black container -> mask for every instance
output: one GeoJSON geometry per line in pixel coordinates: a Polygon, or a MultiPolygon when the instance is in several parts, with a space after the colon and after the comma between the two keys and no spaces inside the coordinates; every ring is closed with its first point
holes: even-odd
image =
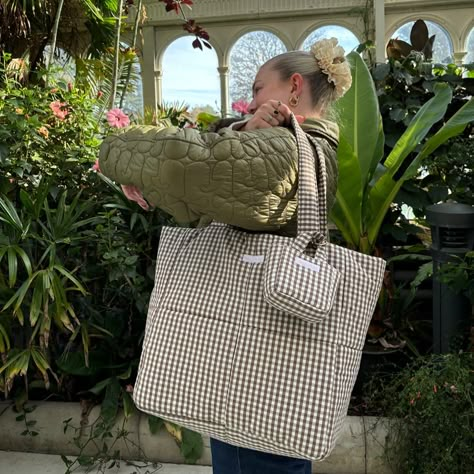
{"type": "Polygon", "coordinates": [[[468,298],[462,294],[456,293],[438,279],[437,275],[440,265],[449,262],[455,262],[457,257],[462,257],[469,251],[474,250],[474,207],[465,204],[453,203],[443,203],[429,206],[426,210],[427,220],[431,226],[432,240],[433,271],[434,275],[433,282],[433,352],[438,353],[445,353],[464,348],[468,339],[472,312],[472,307],[468,298]]]}

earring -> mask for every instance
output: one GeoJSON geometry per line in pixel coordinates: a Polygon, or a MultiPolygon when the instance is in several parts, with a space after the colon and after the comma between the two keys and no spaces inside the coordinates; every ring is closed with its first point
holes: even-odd
{"type": "Polygon", "coordinates": [[[299,100],[299,96],[290,96],[288,102],[291,107],[295,107],[298,106],[299,100]]]}

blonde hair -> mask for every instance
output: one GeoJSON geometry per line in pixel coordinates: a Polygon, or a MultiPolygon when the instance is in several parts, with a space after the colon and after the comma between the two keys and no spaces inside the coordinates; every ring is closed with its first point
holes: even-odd
{"type": "Polygon", "coordinates": [[[288,80],[295,73],[300,73],[309,85],[311,96],[312,106],[322,114],[326,113],[329,107],[350,88],[352,80],[349,66],[344,56],[344,49],[339,46],[336,38],[320,40],[313,44],[310,51],[292,51],[281,54],[269,60],[266,65],[279,73],[281,80],[288,80]]]}

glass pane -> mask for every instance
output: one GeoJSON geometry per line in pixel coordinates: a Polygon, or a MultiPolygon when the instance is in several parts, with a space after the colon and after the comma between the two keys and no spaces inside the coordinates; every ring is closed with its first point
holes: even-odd
{"type": "MultiPolygon", "coordinates": [[[[137,59],[132,66],[131,76],[127,92],[124,99],[123,108],[126,112],[136,114],[142,117],[144,108],[143,99],[143,91],[141,71],[141,67],[140,63],[137,59]]],[[[122,78],[121,83],[125,83],[124,77],[126,77],[128,67],[122,71],[122,78]]],[[[120,95],[122,90],[120,89],[120,95]]]]}
{"type": "Polygon", "coordinates": [[[162,61],[163,73],[162,92],[164,104],[176,103],[189,105],[190,110],[197,108],[215,112],[220,111],[220,89],[217,57],[215,51],[204,47],[203,51],[192,47],[193,37],[187,36],[175,40],[166,50],[162,61]]]}
{"type": "MultiPolygon", "coordinates": [[[[53,58],[52,68],[53,72],[53,77],[57,80],[61,80],[67,82],[74,82],[75,77],[76,73],[76,67],[74,59],[63,49],[57,46],[53,58]]],[[[46,67],[49,63],[51,51],[51,45],[47,44],[44,50],[43,56],[45,59],[46,67]]]]}
{"type": "Polygon", "coordinates": [[[311,46],[317,41],[321,39],[334,37],[338,39],[339,44],[344,48],[346,54],[356,48],[360,43],[356,36],[347,28],[337,25],[327,25],[317,29],[308,35],[302,46],[302,50],[310,50],[311,46]]]}
{"type": "Polygon", "coordinates": [[[474,28],[472,28],[470,33],[468,37],[466,48],[468,48],[466,50],[468,53],[464,59],[464,63],[474,63],[474,28]]]}
{"type": "MultiPolygon", "coordinates": [[[[446,64],[454,62],[453,53],[453,48],[451,40],[447,32],[438,24],[430,21],[425,21],[428,28],[429,36],[436,35],[433,47],[433,63],[442,63],[446,64]]],[[[396,38],[410,43],[410,32],[415,22],[413,21],[403,25],[393,33],[392,38],[396,38]]]]}
{"type": "Polygon", "coordinates": [[[231,51],[230,56],[230,94],[231,102],[242,100],[249,102],[252,97],[251,87],[258,70],[266,61],[279,54],[286,52],[286,48],[283,42],[275,35],[269,32],[263,31],[254,31],[244,35],[236,42],[231,51]]]}

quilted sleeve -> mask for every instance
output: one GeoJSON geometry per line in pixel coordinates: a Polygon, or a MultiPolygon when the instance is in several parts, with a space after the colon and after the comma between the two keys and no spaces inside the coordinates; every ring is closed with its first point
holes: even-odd
{"type": "Polygon", "coordinates": [[[101,172],[120,184],[137,186],[149,202],[173,215],[178,222],[192,222],[204,217],[251,230],[276,230],[288,223],[295,212],[296,206],[297,160],[296,140],[290,131],[283,128],[271,128],[257,131],[239,132],[226,128],[216,133],[202,133],[195,129],[162,128],[139,126],[128,128],[106,138],[101,146],[99,158],[101,172]]]}

